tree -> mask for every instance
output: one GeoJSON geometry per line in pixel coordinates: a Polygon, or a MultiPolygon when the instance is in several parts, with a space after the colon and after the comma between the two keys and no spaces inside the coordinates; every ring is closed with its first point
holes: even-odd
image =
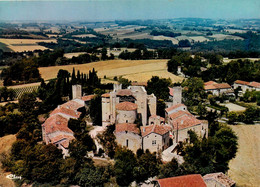
{"type": "Polygon", "coordinates": [[[205,105],[204,105],[200,102],[197,108],[197,112],[200,117],[203,118],[206,116],[207,112],[205,105]]]}
{"type": "Polygon", "coordinates": [[[97,125],[101,126],[102,124],[102,115],[101,100],[101,96],[99,95],[95,96],[90,102],[89,109],[89,113],[93,123],[93,125],[97,125]]]}
{"type": "Polygon", "coordinates": [[[182,84],[182,88],[183,86],[184,88],[183,94],[184,102],[187,106],[191,106],[198,105],[206,96],[206,94],[204,88],[204,83],[202,79],[194,77],[195,78],[189,78],[185,80],[182,84]]]}
{"type": "Polygon", "coordinates": [[[162,179],[163,178],[173,177],[177,176],[182,175],[182,171],[179,164],[178,165],[178,161],[174,158],[169,162],[160,166],[158,178],[162,179]]]}
{"type": "Polygon", "coordinates": [[[172,83],[170,79],[160,78],[158,76],[154,76],[148,81],[147,86],[147,92],[148,94],[152,94],[152,93],[158,98],[156,99],[161,99],[165,101],[167,101],[169,97],[169,88],[167,87],[171,86],[172,83]]]}
{"type": "Polygon", "coordinates": [[[137,165],[134,169],[134,177],[137,183],[138,183],[142,182],[146,180],[150,177],[154,177],[154,176],[158,175],[159,171],[159,167],[161,163],[161,162],[160,158],[157,157],[155,151],[154,153],[150,153],[148,149],[147,151],[140,156],[137,160],[137,165]]]}
{"type": "Polygon", "coordinates": [[[132,151],[125,148],[122,148],[118,147],[117,151],[116,149],[115,159],[115,163],[114,168],[117,184],[121,186],[128,186],[134,179],[134,173],[133,173],[135,166],[136,168],[137,162],[134,154],[132,151]]]}
{"type": "Polygon", "coordinates": [[[19,97],[19,110],[24,114],[28,115],[33,113],[36,109],[37,104],[35,95],[32,93],[24,93],[21,97],[20,99],[19,97]]]}
{"type": "Polygon", "coordinates": [[[107,53],[107,49],[104,47],[103,46],[101,53],[101,60],[105,60],[108,59],[107,53]]]}
{"type": "Polygon", "coordinates": [[[179,47],[191,47],[191,44],[189,40],[185,39],[186,40],[180,40],[179,43],[179,47]]]}

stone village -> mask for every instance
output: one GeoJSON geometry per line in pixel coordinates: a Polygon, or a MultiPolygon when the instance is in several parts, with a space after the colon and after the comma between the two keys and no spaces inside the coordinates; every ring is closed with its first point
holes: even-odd
{"type": "MultiPolygon", "coordinates": [[[[122,89],[122,85],[115,84],[113,91],[102,95],[102,126],[96,126],[95,133],[90,133],[94,139],[98,150],[101,146],[96,139],[96,134],[103,132],[108,125],[115,124],[115,129],[114,133],[118,144],[126,147],[135,153],[139,149],[148,150],[152,152],[162,153],[162,159],[165,161],[169,161],[175,157],[178,161],[183,162],[182,158],[177,154],[175,149],[179,142],[188,141],[188,131],[191,130],[195,131],[199,137],[207,136],[208,130],[208,123],[204,120],[199,120],[187,110],[187,107],[181,102],[182,98],[182,87],[177,87],[169,88],[172,96],[172,101],[166,103],[165,118],[156,115],[156,97],[154,94],[148,95],[144,86],[130,86],[126,89],[122,89]]],[[[51,112],[49,117],[42,125],[42,129],[43,141],[47,144],[51,143],[56,145],[60,149],[61,149],[64,156],[68,156],[68,150],[69,142],[74,139],[73,132],[72,130],[68,128],[68,122],[70,118],[77,119],[82,114],[78,110],[83,107],[88,108],[89,101],[94,97],[94,95],[82,96],[81,85],[73,85],[73,99],[59,106],[51,112]]]]}

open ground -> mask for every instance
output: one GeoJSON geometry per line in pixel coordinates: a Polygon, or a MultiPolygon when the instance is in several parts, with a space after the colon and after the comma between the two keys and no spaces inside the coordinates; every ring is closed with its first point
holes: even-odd
{"type": "MultiPolygon", "coordinates": [[[[16,139],[15,135],[6,135],[8,136],[1,137],[0,140],[0,156],[2,153],[6,153],[9,154],[11,149],[12,144],[16,141],[16,139]]],[[[0,165],[0,186],[3,187],[15,187],[15,186],[14,182],[10,179],[7,179],[6,176],[11,173],[8,173],[4,172],[1,167],[1,162],[0,165]]]]}
{"type": "Polygon", "coordinates": [[[56,39],[43,39],[45,40],[39,39],[12,39],[0,38],[0,43],[2,43],[6,45],[6,47],[14,51],[15,52],[31,51],[38,50],[43,50],[48,49],[48,48],[41,46],[36,43],[41,42],[52,42],[56,43],[57,42],[56,39]]]}
{"type": "Polygon", "coordinates": [[[76,71],[79,70],[83,73],[87,73],[94,68],[98,72],[98,76],[102,79],[105,75],[107,79],[113,79],[116,75],[117,77],[121,76],[128,79],[132,81],[143,82],[148,81],[153,76],[158,76],[162,78],[170,78],[174,82],[182,82],[183,78],[172,74],[167,71],[167,60],[111,60],[107,61],[102,61],[85,64],[60,66],[44,67],[39,68],[40,73],[43,79],[47,80],[51,79],[56,78],[58,71],[61,69],[67,70],[71,73],[74,67],[76,71]]]}
{"type": "Polygon", "coordinates": [[[235,132],[237,134],[238,138],[238,144],[239,146],[237,154],[235,158],[231,160],[229,164],[230,170],[228,171],[228,175],[234,180],[236,181],[238,187],[239,186],[251,187],[255,187],[259,186],[260,182],[260,135],[259,137],[260,131],[260,124],[256,125],[234,125],[230,126],[235,132]]]}

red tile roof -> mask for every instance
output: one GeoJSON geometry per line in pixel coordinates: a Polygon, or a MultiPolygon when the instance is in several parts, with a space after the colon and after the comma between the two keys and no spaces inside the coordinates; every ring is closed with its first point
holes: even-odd
{"type": "Polygon", "coordinates": [[[240,80],[236,80],[234,83],[238,84],[247,85],[250,83],[245,81],[240,80]]]}
{"type": "Polygon", "coordinates": [[[150,134],[151,133],[155,133],[161,135],[163,135],[170,131],[172,129],[171,126],[167,125],[160,125],[152,124],[154,125],[145,126],[141,126],[141,131],[142,137],[144,137],[150,134]]]}
{"type": "Polygon", "coordinates": [[[116,107],[117,110],[131,111],[136,110],[138,106],[137,105],[137,104],[130,102],[129,102],[125,101],[127,102],[122,102],[117,104],[116,107]]]}
{"type": "Polygon", "coordinates": [[[166,119],[162,117],[157,115],[152,115],[148,118],[152,118],[161,119],[159,120],[164,121],[166,119]]]}
{"type": "Polygon", "coordinates": [[[214,84],[218,84],[217,83],[213,81],[209,81],[204,83],[205,86],[214,84]]]}
{"type": "Polygon", "coordinates": [[[199,120],[194,116],[192,115],[183,115],[177,118],[173,119],[172,118],[171,124],[174,128],[174,130],[176,130],[178,125],[178,128],[179,130],[191,127],[197,125],[201,124],[203,122],[199,120]]]}
{"type": "Polygon", "coordinates": [[[217,181],[226,187],[230,187],[234,185],[235,183],[236,182],[231,179],[226,175],[221,172],[217,173],[214,173],[208,174],[203,177],[204,181],[206,181],[208,179],[213,179],[217,181]]]}
{"type": "Polygon", "coordinates": [[[88,96],[83,96],[81,99],[84,101],[89,101],[93,99],[95,95],[86,95],[88,96]]]}
{"type": "Polygon", "coordinates": [[[215,84],[209,84],[207,85],[203,84],[205,85],[204,88],[205,90],[220,89],[229,89],[232,87],[227,83],[217,83],[215,84]]]}
{"type": "Polygon", "coordinates": [[[183,104],[178,104],[174,105],[171,107],[164,109],[167,111],[165,112],[170,112],[170,111],[183,106],[183,107],[187,107],[183,104]]]}
{"type": "Polygon", "coordinates": [[[231,88],[231,86],[227,83],[220,83],[218,84],[214,84],[215,87],[219,89],[231,88]]]}
{"type": "Polygon", "coordinates": [[[174,95],[173,90],[173,88],[169,87],[168,86],[169,90],[169,95],[173,96],[174,95]]]}
{"type": "Polygon", "coordinates": [[[250,86],[257,88],[260,88],[260,83],[258,82],[252,81],[254,82],[250,82],[249,85],[250,86]]]}
{"type": "Polygon", "coordinates": [[[59,131],[63,132],[72,133],[73,135],[73,131],[70,129],[69,129],[67,125],[68,125],[68,119],[65,118],[60,115],[54,115],[50,117],[49,117],[42,126],[45,128],[45,133],[48,134],[53,133],[59,131]]]}
{"type": "Polygon", "coordinates": [[[122,89],[118,91],[116,95],[119,96],[133,96],[133,94],[131,90],[127,89],[122,89]]]}
{"type": "Polygon", "coordinates": [[[120,123],[122,124],[116,124],[115,132],[117,133],[124,132],[130,132],[138,134],[140,133],[140,129],[138,128],[136,124],[124,123],[120,123]]]}
{"type": "Polygon", "coordinates": [[[50,138],[52,144],[53,143],[54,144],[55,143],[62,140],[72,140],[76,138],[72,135],[62,134],[61,134],[59,135],[58,135],[52,138],[50,138]]]}
{"type": "Polygon", "coordinates": [[[50,116],[61,113],[64,114],[71,116],[73,118],[79,118],[81,113],[81,112],[76,111],[72,109],[69,109],[63,106],[64,107],[58,106],[50,115],[50,116]]]}
{"type": "Polygon", "coordinates": [[[147,86],[147,82],[132,82],[131,85],[134,86],[147,86]]]}
{"type": "Polygon", "coordinates": [[[82,107],[84,107],[84,104],[82,104],[76,101],[72,100],[70,101],[69,101],[59,106],[69,109],[71,109],[76,110],[82,107]]]}
{"type": "Polygon", "coordinates": [[[185,115],[188,116],[194,116],[192,114],[187,111],[183,111],[181,110],[176,112],[175,112],[169,115],[170,118],[173,119],[177,119],[177,118],[185,115]]]}
{"type": "Polygon", "coordinates": [[[207,187],[200,174],[191,174],[193,175],[188,175],[175,177],[160,179],[157,180],[160,186],[161,187],[207,187]]]}
{"type": "Polygon", "coordinates": [[[110,93],[105,93],[104,95],[103,93],[101,97],[109,98],[110,97],[110,93]]]}

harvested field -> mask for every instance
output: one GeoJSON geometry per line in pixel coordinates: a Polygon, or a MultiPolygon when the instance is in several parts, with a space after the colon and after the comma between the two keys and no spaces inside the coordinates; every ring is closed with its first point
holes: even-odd
{"type": "Polygon", "coordinates": [[[158,76],[164,78],[171,78],[173,82],[180,82],[183,78],[177,76],[172,74],[167,71],[167,60],[110,60],[108,61],[102,61],[85,64],[75,65],[60,66],[46,67],[39,68],[42,77],[46,80],[54,78],[57,76],[57,72],[61,69],[67,70],[70,72],[72,72],[74,66],[76,71],[79,70],[84,73],[87,73],[94,68],[98,71],[98,77],[103,78],[105,74],[107,78],[112,79],[116,76],[122,76],[128,78],[133,81],[143,82],[149,80],[153,76],[158,76]]]}
{"type": "MultiPolygon", "coordinates": [[[[9,154],[8,153],[10,152],[12,144],[16,141],[16,136],[14,135],[6,135],[8,136],[1,137],[0,140],[0,154],[5,153],[9,154]]],[[[15,187],[15,185],[13,181],[9,179],[6,178],[6,176],[11,173],[8,173],[4,172],[0,166],[0,186],[3,187],[15,187]]],[[[1,167],[1,162],[0,165],[1,167]]]]}
{"type": "Polygon", "coordinates": [[[116,38],[123,39],[127,38],[134,39],[151,39],[154,37],[152,36],[148,33],[130,33],[132,34],[128,34],[118,35],[114,37],[116,38]]]}
{"type": "Polygon", "coordinates": [[[79,55],[86,54],[86,52],[76,52],[74,53],[65,53],[64,56],[65,57],[67,58],[78,57],[79,55]]]}
{"type": "Polygon", "coordinates": [[[188,38],[192,38],[190,39],[194,40],[194,42],[200,42],[209,41],[209,39],[203,36],[193,36],[188,38]]]}
{"type": "Polygon", "coordinates": [[[0,43],[4,43],[7,47],[16,52],[31,51],[33,51],[37,49],[42,50],[48,49],[45,47],[41,46],[36,43],[41,42],[52,42],[56,43],[57,42],[56,39],[47,40],[37,39],[10,39],[0,38],[0,43]]]}
{"type": "Polygon", "coordinates": [[[237,186],[250,187],[258,187],[260,183],[260,135],[259,137],[260,131],[260,124],[256,125],[242,125],[230,126],[235,132],[237,134],[239,147],[236,157],[230,161],[228,174],[232,179],[236,181],[237,185],[237,186]]]}
{"type": "Polygon", "coordinates": [[[241,37],[231,35],[219,34],[215,34],[211,36],[208,36],[208,37],[218,41],[221,40],[229,39],[232,40],[245,40],[241,37]]]}
{"type": "Polygon", "coordinates": [[[178,45],[179,41],[176,39],[172,37],[168,37],[161,35],[157,36],[153,36],[153,40],[167,40],[172,41],[173,44],[178,45]]]}
{"type": "Polygon", "coordinates": [[[82,34],[80,35],[72,35],[73,37],[82,38],[88,37],[91,38],[98,37],[96,35],[90,34],[82,34]]]}

